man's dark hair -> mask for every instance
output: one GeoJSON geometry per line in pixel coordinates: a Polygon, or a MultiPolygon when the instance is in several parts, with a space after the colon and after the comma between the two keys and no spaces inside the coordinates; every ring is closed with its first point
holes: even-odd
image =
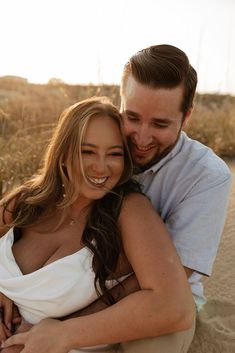
{"type": "Polygon", "coordinates": [[[155,88],[174,88],[180,85],[184,88],[183,99],[181,107],[184,117],[188,110],[192,107],[197,83],[197,74],[194,68],[190,64],[187,55],[180,49],[171,45],[163,44],[148,47],[138,52],[131,57],[124,67],[121,85],[121,96],[124,92],[127,79],[131,74],[137,82],[155,88]]]}

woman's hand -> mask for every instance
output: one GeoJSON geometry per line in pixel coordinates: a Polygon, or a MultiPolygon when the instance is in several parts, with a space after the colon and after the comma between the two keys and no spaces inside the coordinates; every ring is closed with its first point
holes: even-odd
{"type": "Polygon", "coordinates": [[[16,334],[7,339],[5,342],[2,342],[1,348],[4,348],[1,352],[8,353],[18,352],[23,353],[40,353],[44,352],[49,353],[67,353],[72,348],[66,345],[66,337],[68,333],[64,332],[63,328],[63,323],[57,320],[49,319],[45,319],[28,331],[29,332],[16,334]],[[25,347],[20,351],[8,351],[4,349],[16,345],[22,345],[25,347]]]}
{"type": "MultiPolygon", "coordinates": [[[[22,345],[16,345],[6,348],[2,349],[1,352],[2,353],[19,353],[23,350],[24,346],[22,345]]],[[[24,321],[24,322],[20,324],[15,333],[21,333],[29,331],[32,327],[33,325],[28,323],[24,321]]]]}
{"type": "Polygon", "coordinates": [[[0,322],[0,339],[1,341],[6,339],[6,338],[10,337],[12,333],[11,332],[6,326],[3,322],[0,322]]]}
{"type": "Polygon", "coordinates": [[[3,294],[1,292],[0,295],[0,338],[1,340],[6,339],[6,338],[11,336],[12,324],[13,304],[13,302],[3,294]]]}
{"type": "Polygon", "coordinates": [[[15,329],[15,326],[20,324],[21,320],[21,317],[19,313],[18,309],[14,303],[2,293],[0,293],[0,340],[3,340],[11,336],[15,329]]]}

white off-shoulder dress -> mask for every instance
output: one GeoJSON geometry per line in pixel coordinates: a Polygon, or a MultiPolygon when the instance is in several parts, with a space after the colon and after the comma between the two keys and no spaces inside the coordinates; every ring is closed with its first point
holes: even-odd
{"type": "MultiPolygon", "coordinates": [[[[94,279],[95,275],[92,266],[93,253],[86,247],[83,248],[71,255],[66,256],[51,263],[31,273],[24,275],[17,264],[12,251],[12,247],[14,240],[14,230],[12,227],[0,240],[0,291],[14,302],[18,307],[23,319],[30,323],[35,324],[45,318],[57,318],[67,315],[85,307],[98,298],[94,286],[94,279]]],[[[70,353],[84,351],[102,351],[113,350],[114,345],[106,345],[104,346],[88,347],[78,350],[69,351],[70,353]]],[[[109,288],[116,284],[116,281],[108,281],[109,288]]]]}

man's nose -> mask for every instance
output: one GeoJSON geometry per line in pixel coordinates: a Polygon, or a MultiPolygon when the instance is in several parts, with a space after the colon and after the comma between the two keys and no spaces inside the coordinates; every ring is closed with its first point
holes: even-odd
{"type": "Polygon", "coordinates": [[[138,127],[138,128],[135,135],[136,143],[141,146],[145,146],[151,143],[152,138],[151,137],[151,132],[148,126],[143,124],[139,126],[138,127]]]}

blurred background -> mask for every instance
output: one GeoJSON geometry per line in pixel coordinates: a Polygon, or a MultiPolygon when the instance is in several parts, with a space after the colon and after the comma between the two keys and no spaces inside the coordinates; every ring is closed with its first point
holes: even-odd
{"type": "Polygon", "coordinates": [[[0,0],[0,12],[1,16],[0,27],[1,49],[0,76],[13,75],[23,77],[34,83],[46,83],[52,78],[60,79],[69,84],[119,84],[123,66],[131,54],[149,45],[167,43],[177,46],[187,53],[192,64],[198,72],[199,78],[198,92],[223,93],[235,94],[235,0],[229,0],[55,0],[0,0]]]}

